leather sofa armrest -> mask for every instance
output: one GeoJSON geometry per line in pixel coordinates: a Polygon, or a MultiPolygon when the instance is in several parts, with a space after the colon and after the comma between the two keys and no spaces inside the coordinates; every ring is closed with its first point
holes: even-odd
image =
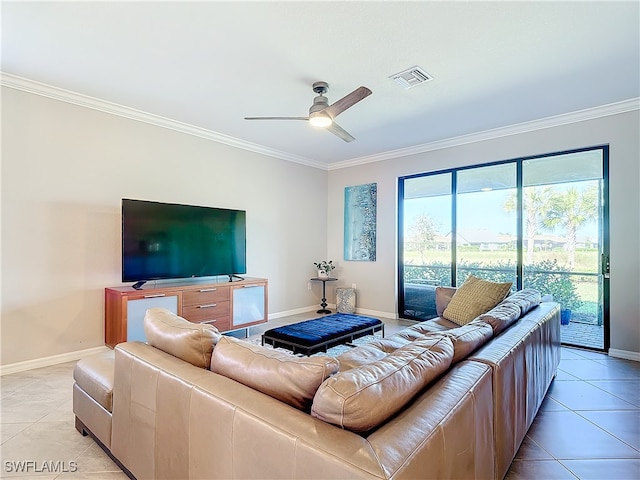
{"type": "Polygon", "coordinates": [[[448,305],[457,289],[456,287],[437,286],[435,292],[436,313],[440,317],[442,317],[444,311],[448,305]]]}

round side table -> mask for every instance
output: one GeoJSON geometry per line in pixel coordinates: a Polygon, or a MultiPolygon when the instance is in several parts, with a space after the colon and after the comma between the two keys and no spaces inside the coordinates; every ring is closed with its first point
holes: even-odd
{"type": "Polygon", "coordinates": [[[321,309],[315,313],[322,314],[328,314],[332,313],[331,310],[327,309],[326,296],[326,282],[331,281],[337,281],[338,279],[333,277],[329,277],[323,278],[319,277],[315,277],[310,279],[312,281],[318,281],[322,282],[322,292],[321,309]]]}

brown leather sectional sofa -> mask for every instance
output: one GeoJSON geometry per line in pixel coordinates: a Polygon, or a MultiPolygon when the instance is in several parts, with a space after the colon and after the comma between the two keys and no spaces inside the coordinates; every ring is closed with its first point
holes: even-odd
{"type": "MultiPolygon", "coordinates": [[[[80,360],[75,370],[74,410],[78,430],[91,433],[135,479],[325,478],[503,479],[538,410],[560,361],[560,305],[550,302],[541,303],[538,292],[522,291],[508,297],[490,312],[461,327],[441,317],[406,328],[397,334],[354,349],[336,358],[322,357],[301,358],[221,336],[213,329],[184,323],[165,311],[150,311],[146,323],[148,344],[129,342],[117,345],[113,353],[80,360]]],[[[437,311],[441,315],[455,290],[449,288],[437,288],[437,311]]]]}

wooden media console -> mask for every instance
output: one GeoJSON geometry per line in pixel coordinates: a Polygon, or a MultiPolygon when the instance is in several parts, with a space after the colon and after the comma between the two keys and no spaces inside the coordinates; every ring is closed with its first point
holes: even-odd
{"type": "Polygon", "coordinates": [[[226,279],[218,281],[212,280],[154,284],[149,283],[137,290],[129,286],[105,288],[105,344],[113,348],[118,343],[134,340],[146,341],[143,326],[144,315],[147,309],[157,307],[165,308],[194,323],[210,323],[222,332],[245,329],[251,326],[266,323],[268,318],[268,283],[267,279],[251,278],[230,282],[226,279]]]}

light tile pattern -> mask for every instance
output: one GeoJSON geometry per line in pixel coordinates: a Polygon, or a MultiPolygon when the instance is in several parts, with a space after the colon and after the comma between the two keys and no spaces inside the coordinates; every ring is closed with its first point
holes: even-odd
{"type": "Polygon", "coordinates": [[[561,325],[561,341],[567,344],[603,350],[604,348],[604,331],[603,326],[571,321],[568,325],[561,325]]]}
{"type": "Polygon", "coordinates": [[[640,362],[616,359],[600,353],[564,347],[562,351],[562,358],[557,376],[550,388],[539,412],[506,476],[506,480],[572,479],[595,480],[637,480],[640,476],[640,362]]]}
{"type": "Polygon", "coordinates": [[[75,428],[72,410],[72,373],[75,361],[0,377],[1,400],[0,407],[1,430],[0,463],[0,478],[36,479],[41,480],[62,479],[124,480],[128,478],[91,438],[80,435],[75,428]]]}
{"type": "MultiPolygon", "coordinates": [[[[551,479],[618,480],[640,478],[640,363],[612,358],[602,354],[583,350],[563,348],[560,370],[507,475],[506,480],[551,479]]],[[[74,362],[63,364],[0,377],[1,400],[0,407],[1,423],[0,478],[12,478],[44,480],[84,479],[107,480],[126,480],[126,476],[90,437],[83,437],[75,430],[72,409],[72,373],[74,362]]],[[[315,317],[315,314],[301,314],[270,321],[267,325],[251,328],[249,339],[258,338],[266,329],[315,317]]],[[[387,336],[415,322],[384,319],[387,336]]]]}

